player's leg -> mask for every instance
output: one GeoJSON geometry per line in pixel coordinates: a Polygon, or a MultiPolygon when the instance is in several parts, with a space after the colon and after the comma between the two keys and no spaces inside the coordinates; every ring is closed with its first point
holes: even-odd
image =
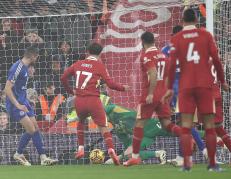
{"type": "Polygon", "coordinates": [[[146,104],[140,104],[139,106],[138,104],[137,117],[133,131],[133,140],[132,147],[133,149],[132,158],[125,162],[124,163],[123,165],[126,166],[136,165],[141,163],[141,160],[139,154],[140,150],[141,142],[142,141],[144,132],[143,131],[144,126],[147,119],[150,119],[154,111],[155,107],[155,105],[151,104],[150,105],[146,104]]]}
{"type": "Polygon", "coordinates": [[[77,128],[77,137],[78,149],[75,153],[75,157],[76,159],[80,159],[80,158],[84,157],[84,122],[85,120],[88,116],[87,104],[86,97],[79,97],[75,99],[75,106],[76,112],[80,120],[79,120],[77,128]]]}
{"type": "Polygon", "coordinates": [[[97,124],[100,131],[103,137],[105,142],[108,149],[108,153],[109,155],[112,159],[115,165],[119,165],[119,159],[115,152],[113,143],[112,136],[108,127],[107,119],[106,114],[104,110],[103,106],[99,98],[93,97],[91,98],[93,99],[88,99],[89,101],[88,106],[89,104],[89,108],[90,114],[94,122],[97,124]],[[94,102],[94,103],[92,102],[93,100],[94,102]]]}
{"type": "Polygon", "coordinates": [[[180,144],[182,151],[182,152],[184,159],[184,163],[183,170],[190,170],[190,169],[192,166],[191,155],[192,157],[192,140],[191,129],[193,125],[193,116],[195,112],[196,107],[196,103],[194,98],[193,89],[188,89],[190,90],[183,90],[179,92],[179,111],[181,114],[181,118],[182,132],[180,136],[180,144]]]}
{"type": "Polygon", "coordinates": [[[142,140],[139,154],[142,161],[143,160],[144,160],[156,157],[159,159],[160,163],[161,164],[165,164],[166,162],[166,151],[164,150],[153,151],[147,150],[146,149],[153,144],[153,138],[149,138],[144,136],[142,140]]]}
{"type": "Polygon", "coordinates": [[[77,128],[77,135],[78,147],[78,151],[77,151],[75,156],[77,160],[78,159],[79,159],[83,157],[84,155],[84,120],[79,120],[77,128]]]}
{"type": "MultiPolygon", "coordinates": [[[[206,148],[204,143],[201,138],[201,136],[197,130],[195,130],[197,129],[193,127],[191,130],[191,131],[193,138],[195,141],[199,149],[202,153],[205,158],[208,159],[207,149],[206,148]]],[[[183,166],[183,154],[181,149],[181,145],[180,144],[178,155],[175,159],[169,160],[168,159],[168,163],[170,163],[175,166],[183,166]]],[[[193,141],[192,142],[193,144],[193,141]]]]}
{"type": "Polygon", "coordinates": [[[35,130],[33,134],[31,134],[33,143],[40,157],[41,163],[41,165],[47,166],[49,165],[53,165],[57,163],[58,161],[59,160],[49,158],[45,153],[44,145],[41,134],[40,133],[37,123],[37,122],[34,116],[33,116],[29,118],[31,119],[30,120],[33,124],[35,130]]]}
{"type": "Polygon", "coordinates": [[[226,146],[229,150],[231,153],[231,139],[229,135],[225,130],[223,126],[223,114],[222,103],[222,99],[218,99],[215,104],[216,108],[216,112],[214,122],[215,120],[215,129],[217,134],[222,140],[226,146]]]}
{"type": "Polygon", "coordinates": [[[25,131],[21,137],[19,143],[17,150],[13,157],[13,158],[21,164],[26,166],[30,166],[31,165],[26,159],[23,154],[23,152],[25,148],[29,142],[32,137],[32,136],[35,131],[34,125],[33,124],[30,119],[27,115],[23,115],[25,116],[20,120],[21,125],[24,127],[25,131]]]}
{"type": "Polygon", "coordinates": [[[164,104],[160,103],[156,109],[156,112],[160,121],[162,127],[169,132],[175,134],[173,135],[180,136],[181,134],[181,127],[171,122],[170,117],[171,117],[171,113],[170,106],[168,104],[164,104]]]}
{"type": "Polygon", "coordinates": [[[217,134],[222,140],[230,152],[231,152],[231,138],[225,129],[224,130],[223,123],[216,123],[215,125],[215,129],[217,134]]]}
{"type": "Polygon", "coordinates": [[[214,122],[215,104],[215,102],[213,98],[213,94],[211,89],[203,88],[197,88],[196,93],[196,99],[197,107],[198,111],[202,118],[205,130],[206,147],[208,152],[209,164],[208,169],[210,170],[216,169],[215,155],[216,151],[216,134],[214,122]]]}

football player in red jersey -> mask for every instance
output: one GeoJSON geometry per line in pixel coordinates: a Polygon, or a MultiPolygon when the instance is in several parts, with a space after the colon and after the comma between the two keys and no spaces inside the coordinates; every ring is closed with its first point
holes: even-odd
{"type": "Polygon", "coordinates": [[[142,91],[140,103],[138,106],[137,117],[135,125],[133,132],[133,149],[132,158],[125,162],[124,163],[125,166],[128,166],[140,164],[141,162],[139,155],[141,141],[143,137],[143,128],[146,120],[152,117],[152,116],[155,111],[159,119],[163,128],[173,133],[177,136],[179,136],[181,132],[181,128],[170,121],[171,112],[169,104],[162,104],[161,99],[167,90],[166,81],[167,74],[166,74],[168,67],[169,60],[157,49],[154,43],[154,35],[150,32],[144,32],[141,37],[142,42],[145,52],[142,52],[140,60],[141,60],[142,80],[142,91]]]}
{"type": "Polygon", "coordinates": [[[223,115],[222,102],[222,98],[220,90],[220,85],[217,81],[217,73],[216,73],[214,65],[212,65],[211,68],[211,72],[214,79],[213,90],[213,94],[215,101],[215,112],[216,110],[214,122],[215,124],[215,129],[217,134],[222,140],[230,152],[231,152],[231,139],[229,135],[225,130],[223,126],[223,115]]]}
{"type": "Polygon", "coordinates": [[[101,79],[105,81],[109,88],[114,89],[120,91],[124,91],[128,89],[128,85],[121,85],[113,82],[106,69],[103,63],[100,61],[99,56],[103,48],[100,44],[93,43],[88,47],[89,56],[84,60],[78,61],[64,71],[64,73],[61,78],[62,83],[69,94],[76,95],[75,103],[76,111],[80,120],[78,124],[77,131],[78,142],[79,146],[76,155],[77,159],[84,157],[84,120],[90,115],[96,124],[97,124],[100,131],[103,136],[105,141],[108,148],[108,155],[112,158],[115,165],[119,165],[119,159],[115,153],[111,134],[108,128],[106,115],[102,104],[99,97],[100,94],[99,89],[99,82],[101,79]],[[72,75],[76,78],[75,90],[72,90],[69,84],[69,79],[72,75]]]}
{"type": "Polygon", "coordinates": [[[163,101],[167,101],[172,95],[172,90],[176,65],[176,61],[178,58],[181,71],[179,85],[179,110],[181,114],[182,126],[182,134],[180,137],[180,141],[184,158],[184,164],[183,171],[190,171],[192,164],[190,157],[192,155],[191,141],[191,130],[193,122],[193,115],[196,108],[197,108],[202,117],[206,133],[206,146],[208,150],[209,163],[208,170],[217,171],[221,169],[215,164],[216,140],[216,132],[214,128],[214,115],[215,111],[214,106],[214,100],[212,90],[213,81],[210,70],[209,60],[212,56],[212,60],[217,73],[218,78],[222,86],[226,91],[229,88],[224,79],[224,72],[218,56],[218,51],[214,40],[211,34],[204,29],[197,29],[195,25],[197,20],[195,13],[192,9],[186,9],[183,16],[184,26],[183,30],[171,38],[172,45],[170,55],[171,61],[170,62],[168,89],[167,93],[163,96],[163,101]]]}

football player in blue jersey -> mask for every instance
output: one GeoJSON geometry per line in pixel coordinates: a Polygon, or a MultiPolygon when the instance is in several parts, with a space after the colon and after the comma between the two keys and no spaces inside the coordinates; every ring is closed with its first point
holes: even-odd
{"type": "Polygon", "coordinates": [[[25,50],[23,58],[18,60],[17,62],[13,64],[9,70],[6,84],[4,90],[6,94],[6,108],[8,113],[12,119],[21,123],[25,130],[19,142],[17,150],[13,157],[17,161],[21,164],[27,166],[32,165],[27,160],[23,154],[23,151],[27,145],[32,138],[33,143],[36,148],[41,160],[41,165],[52,165],[58,162],[57,160],[54,160],[46,156],[41,136],[38,127],[35,117],[34,110],[29,103],[26,94],[27,85],[28,77],[28,67],[34,63],[35,63],[39,55],[39,50],[34,47],[29,47],[25,50]]]}

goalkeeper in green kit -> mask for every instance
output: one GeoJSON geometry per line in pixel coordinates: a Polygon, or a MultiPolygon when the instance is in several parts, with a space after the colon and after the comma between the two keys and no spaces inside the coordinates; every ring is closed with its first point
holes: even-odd
{"type": "MultiPolygon", "coordinates": [[[[119,156],[121,160],[125,157],[130,157],[132,153],[132,141],[133,129],[137,114],[136,111],[110,103],[110,97],[109,97],[105,95],[101,95],[101,101],[103,102],[107,116],[109,122],[113,125],[115,134],[123,144],[125,149],[124,153],[119,156]]],[[[158,158],[161,164],[165,164],[166,162],[166,151],[162,150],[156,151],[145,150],[147,148],[153,144],[153,139],[157,136],[172,136],[171,134],[161,128],[161,125],[158,119],[154,118],[153,118],[149,120],[148,119],[144,129],[144,137],[141,143],[141,147],[140,156],[142,160],[149,159],[154,157],[158,158]]],[[[105,164],[111,164],[114,162],[110,159],[105,162],[105,164]]]]}
{"type": "MultiPolygon", "coordinates": [[[[114,129],[113,130],[115,134],[123,144],[125,149],[125,151],[119,156],[121,160],[124,158],[130,157],[132,153],[132,142],[133,128],[137,114],[136,111],[119,106],[110,102],[110,97],[106,95],[102,94],[101,93],[100,97],[106,113],[107,115],[108,122],[112,124],[114,129]]],[[[148,120],[145,126],[144,131],[144,137],[142,141],[141,146],[140,156],[142,160],[149,159],[154,157],[158,158],[161,164],[165,164],[166,162],[166,151],[162,150],[154,151],[146,150],[146,148],[153,144],[153,139],[157,136],[172,136],[171,134],[161,128],[161,125],[158,119],[154,118],[153,118],[149,120],[148,120]]],[[[78,120],[77,114],[73,111],[71,111],[67,116],[67,120],[69,121],[78,120]]],[[[107,164],[113,164],[113,161],[109,159],[104,163],[107,164]]]]}

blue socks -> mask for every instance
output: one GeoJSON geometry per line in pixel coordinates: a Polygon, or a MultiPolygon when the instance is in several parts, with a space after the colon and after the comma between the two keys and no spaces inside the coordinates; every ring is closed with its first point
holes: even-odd
{"type": "Polygon", "coordinates": [[[198,132],[195,128],[192,128],[191,132],[194,139],[200,151],[204,151],[203,150],[205,147],[205,145],[200,136],[198,132]]]}
{"type": "Polygon", "coordinates": [[[17,149],[17,153],[22,154],[23,152],[23,151],[29,142],[32,136],[32,135],[26,132],[21,136],[21,138],[19,142],[18,148],[17,149]]]}
{"type": "Polygon", "coordinates": [[[20,140],[19,143],[17,150],[17,153],[22,154],[23,154],[23,152],[25,148],[29,142],[32,137],[32,139],[33,143],[36,148],[39,155],[44,154],[45,154],[45,151],[43,145],[42,139],[39,131],[37,131],[33,134],[32,135],[26,132],[22,135],[20,140]]]}
{"type": "Polygon", "coordinates": [[[44,154],[45,154],[45,150],[44,150],[42,138],[39,131],[36,131],[32,136],[32,140],[34,145],[36,148],[39,155],[44,154]]]}

